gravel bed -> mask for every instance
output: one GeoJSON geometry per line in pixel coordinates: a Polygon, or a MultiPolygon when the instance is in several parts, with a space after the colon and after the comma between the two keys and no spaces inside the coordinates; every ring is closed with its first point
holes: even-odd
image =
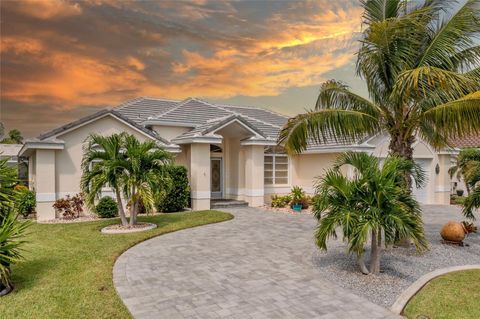
{"type": "Polygon", "coordinates": [[[264,210],[270,212],[276,213],[280,213],[296,215],[311,215],[312,213],[312,209],[310,205],[310,207],[306,209],[302,209],[300,212],[296,211],[289,207],[288,206],[283,208],[272,207],[268,205],[264,205],[263,207],[260,207],[264,210]]]}
{"type": "Polygon", "coordinates": [[[86,222],[99,220],[99,218],[95,215],[86,215],[88,216],[83,216],[72,218],[58,218],[50,220],[44,221],[37,221],[38,223],[45,224],[66,224],[71,223],[86,222]]]}
{"type": "MultiPolygon", "coordinates": [[[[463,247],[443,244],[439,232],[442,226],[449,220],[463,221],[463,217],[458,207],[448,206],[430,206],[423,207],[426,234],[430,244],[429,251],[422,254],[416,252],[415,247],[403,248],[391,248],[382,252],[381,265],[383,271],[379,276],[361,274],[358,269],[355,256],[346,254],[346,245],[340,238],[329,242],[327,252],[315,251],[312,258],[314,265],[318,267],[320,276],[340,286],[347,288],[377,304],[386,307],[390,307],[405,289],[422,276],[437,269],[454,266],[474,264],[480,264],[480,234],[471,234],[464,240],[465,246],[463,247]]],[[[369,252],[367,251],[366,259],[367,261],[369,252]]]]}

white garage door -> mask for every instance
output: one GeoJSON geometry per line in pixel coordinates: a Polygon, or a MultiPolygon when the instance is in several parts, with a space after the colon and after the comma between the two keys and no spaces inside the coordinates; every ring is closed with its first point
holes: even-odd
{"type": "Polygon", "coordinates": [[[415,184],[414,183],[412,184],[413,188],[413,195],[416,199],[419,202],[424,204],[428,203],[428,196],[429,182],[428,178],[430,175],[431,159],[415,159],[415,162],[421,166],[425,173],[426,178],[427,178],[425,183],[423,187],[421,188],[416,188],[415,184]]]}

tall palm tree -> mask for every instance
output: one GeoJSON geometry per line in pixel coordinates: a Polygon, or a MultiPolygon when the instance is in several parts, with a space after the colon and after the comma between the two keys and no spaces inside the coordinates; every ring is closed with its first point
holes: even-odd
{"type": "Polygon", "coordinates": [[[122,192],[121,177],[124,169],[120,166],[120,162],[126,158],[122,149],[126,135],[124,133],[107,136],[102,136],[95,134],[90,135],[84,147],[84,153],[81,166],[83,173],[81,179],[81,189],[85,196],[87,206],[93,211],[96,199],[100,198],[102,189],[107,186],[111,187],[115,193],[120,218],[123,225],[128,225],[128,223],[122,201],[121,190],[122,192]]]}
{"type": "Polygon", "coordinates": [[[314,215],[319,220],[315,235],[317,245],[322,249],[327,250],[327,242],[329,237],[337,237],[336,228],[341,227],[344,239],[348,242],[349,252],[357,254],[360,268],[364,274],[372,273],[377,275],[380,270],[380,260],[382,244],[391,244],[403,239],[411,239],[419,250],[428,248],[424,232],[419,205],[408,191],[402,186],[404,173],[408,171],[419,186],[423,183],[424,175],[419,166],[411,161],[395,156],[388,157],[381,166],[379,159],[365,153],[344,153],[338,158],[334,167],[326,172],[325,176],[317,181],[315,193],[319,195],[314,210],[314,215]],[[369,270],[364,263],[364,251],[369,237],[371,238],[370,265],[369,270]],[[355,170],[355,175],[352,179],[342,174],[341,168],[345,165],[351,165],[355,170]]]}
{"type": "Polygon", "coordinates": [[[124,192],[130,203],[130,226],[136,223],[140,203],[142,203],[147,211],[153,209],[155,194],[163,188],[170,186],[168,169],[172,163],[172,158],[170,154],[158,146],[155,142],[151,141],[140,142],[132,135],[125,136],[124,149],[124,158],[119,164],[123,170],[122,181],[124,192]]]}
{"type": "Polygon", "coordinates": [[[338,141],[346,141],[384,132],[390,136],[389,152],[410,160],[413,156],[413,145],[418,135],[437,149],[448,146],[449,139],[480,132],[480,47],[473,39],[480,34],[480,0],[468,0],[462,5],[450,0],[409,1],[405,0],[362,0],[364,10],[363,19],[364,29],[357,61],[356,71],[366,82],[370,99],[365,98],[350,91],[349,87],[340,81],[330,80],[322,85],[314,110],[295,116],[289,120],[280,133],[279,140],[290,152],[297,153],[306,149],[310,141],[322,143],[334,138],[338,141]]]}

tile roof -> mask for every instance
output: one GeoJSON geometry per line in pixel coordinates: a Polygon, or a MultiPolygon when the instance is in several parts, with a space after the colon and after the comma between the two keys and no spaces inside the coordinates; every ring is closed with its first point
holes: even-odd
{"type": "Polygon", "coordinates": [[[453,139],[451,142],[453,147],[460,148],[480,148],[480,134],[471,134],[473,135],[466,136],[462,138],[453,139]]]}
{"type": "Polygon", "coordinates": [[[179,104],[179,101],[159,98],[145,97],[140,97],[125,102],[116,107],[115,111],[135,122],[141,123],[150,117],[152,117],[166,112],[179,104]]]}

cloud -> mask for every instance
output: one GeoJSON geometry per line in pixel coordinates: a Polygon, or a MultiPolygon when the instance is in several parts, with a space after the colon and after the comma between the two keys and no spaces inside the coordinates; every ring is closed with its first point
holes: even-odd
{"type": "Polygon", "coordinates": [[[138,1],[91,0],[79,2],[22,0],[1,2],[1,61],[0,92],[2,100],[27,105],[48,105],[50,109],[67,109],[78,113],[79,105],[95,107],[118,104],[124,100],[141,95],[161,96],[180,99],[189,96],[198,96],[215,99],[232,98],[236,96],[276,96],[292,88],[316,85],[325,80],[325,74],[346,66],[354,60],[355,45],[352,41],[361,27],[361,9],[347,0],[334,1],[250,2],[218,0],[178,1],[138,1]]]}
{"type": "Polygon", "coordinates": [[[12,1],[8,4],[16,10],[26,15],[34,17],[40,19],[47,19],[72,16],[81,14],[82,11],[80,5],[75,3],[70,3],[66,1],[60,0],[24,0],[20,1],[12,1]]]}

